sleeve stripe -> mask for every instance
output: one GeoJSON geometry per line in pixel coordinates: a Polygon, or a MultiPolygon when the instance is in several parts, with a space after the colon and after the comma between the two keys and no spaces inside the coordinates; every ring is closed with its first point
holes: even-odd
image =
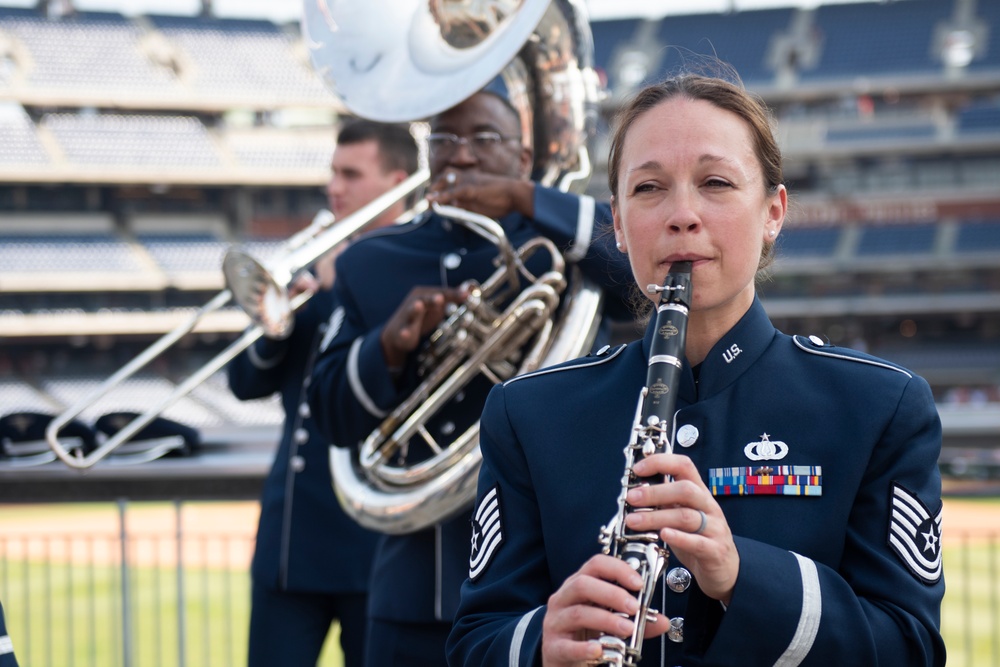
{"type": "Polygon", "coordinates": [[[0,638],[0,655],[11,654],[14,652],[13,643],[9,635],[2,635],[0,638]]]}
{"type": "MultiPolygon", "coordinates": [[[[905,559],[910,566],[916,570],[922,571],[927,573],[927,579],[936,579],[941,570],[942,564],[940,559],[928,560],[919,553],[911,540],[899,539],[896,535],[892,535],[889,539],[890,543],[896,547],[896,552],[901,558],[905,559]]],[[[895,533],[895,527],[893,529],[895,533]]]]}
{"type": "Polygon", "coordinates": [[[479,506],[476,513],[476,519],[481,522],[484,516],[489,512],[491,512],[497,496],[497,491],[494,486],[484,497],[479,506]]]}
{"type": "Polygon", "coordinates": [[[566,259],[573,262],[581,260],[586,256],[592,239],[595,209],[595,199],[587,195],[580,195],[579,202],[577,227],[575,240],[570,248],[565,254],[566,259]]]}
{"type": "Polygon", "coordinates": [[[486,562],[489,562],[491,556],[501,541],[496,538],[500,529],[499,520],[493,519],[491,528],[487,531],[484,529],[483,541],[485,548],[481,549],[477,557],[470,562],[470,571],[473,575],[478,576],[486,562]]]}
{"type": "Polygon", "coordinates": [[[783,654],[775,664],[775,667],[794,667],[802,663],[810,651],[817,636],[822,614],[822,595],[817,568],[813,561],[793,552],[799,564],[802,581],[803,592],[802,609],[798,625],[791,642],[783,654]]]}
{"type": "Polygon", "coordinates": [[[887,539],[888,544],[907,568],[925,584],[934,584],[939,580],[942,572],[942,554],[938,542],[940,538],[943,507],[933,516],[920,500],[903,487],[894,482],[891,499],[891,514],[887,539]],[[932,557],[928,558],[925,552],[929,550],[932,557]]]}
{"type": "MultiPolygon", "coordinates": [[[[492,541],[487,541],[485,548],[481,549],[481,557],[474,568],[470,569],[470,579],[477,578],[485,568],[486,564],[490,562],[493,553],[501,543],[499,539],[492,539],[492,541]]],[[[495,538],[496,532],[495,530],[490,537],[495,538]]]]}
{"type": "Polygon", "coordinates": [[[260,370],[268,370],[275,367],[281,363],[285,356],[284,350],[283,352],[272,359],[263,359],[256,348],[256,345],[250,345],[247,351],[249,360],[250,360],[253,366],[260,370]]]}
{"type": "Polygon", "coordinates": [[[510,647],[509,658],[509,663],[510,667],[519,667],[520,661],[520,655],[523,642],[527,629],[533,617],[542,607],[538,607],[522,617],[515,628],[510,647]]]}
{"type": "Polygon", "coordinates": [[[359,336],[354,342],[350,348],[347,365],[347,372],[349,383],[356,398],[367,411],[374,416],[379,418],[383,418],[387,416],[388,412],[380,409],[375,403],[365,390],[361,382],[358,364],[361,344],[363,339],[359,336]]]}
{"type": "Polygon", "coordinates": [[[913,517],[915,517],[918,524],[923,521],[930,518],[930,513],[918,500],[903,489],[897,485],[893,489],[893,505],[898,508],[905,511],[913,517]]]}

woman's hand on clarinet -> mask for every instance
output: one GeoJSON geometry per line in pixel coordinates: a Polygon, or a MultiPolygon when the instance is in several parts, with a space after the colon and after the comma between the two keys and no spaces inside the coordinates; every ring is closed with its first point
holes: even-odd
{"type": "Polygon", "coordinates": [[[726,518],[689,457],[676,454],[657,454],[638,461],[634,468],[636,476],[666,475],[674,480],[665,483],[631,489],[626,499],[631,506],[656,508],[651,511],[630,513],[626,518],[627,527],[637,531],[657,531],[669,547],[691,572],[703,592],[711,598],[729,604],[739,571],[740,559],[726,518]]]}
{"type": "MultiPolygon", "coordinates": [[[[642,577],[624,561],[605,555],[592,556],[575,574],[567,578],[560,588],[550,596],[543,622],[542,647],[543,666],[558,667],[594,664],[602,656],[602,649],[596,638],[603,635],[612,635],[626,639],[632,635],[634,617],[638,609],[637,593],[642,585],[642,577]]],[[[660,614],[656,621],[647,623],[645,637],[660,635],[669,628],[669,620],[660,614]]]]}

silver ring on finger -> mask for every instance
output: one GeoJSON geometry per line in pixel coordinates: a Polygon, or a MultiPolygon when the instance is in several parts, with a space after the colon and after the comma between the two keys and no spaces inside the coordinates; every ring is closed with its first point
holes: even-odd
{"type": "Polygon", "coordinates": [[[707,526],[707,516],[704,511],[698,510],[700,517],[700,524],[698,528],[693,533],[699,535],[703,533],[707,526]]]}

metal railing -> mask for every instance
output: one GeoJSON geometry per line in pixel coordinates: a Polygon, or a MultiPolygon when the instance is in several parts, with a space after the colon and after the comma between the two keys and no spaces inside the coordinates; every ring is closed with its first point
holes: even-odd
{"type": "MultiPolygon", "coordinates": [[[[166,533],[161,525],[151,528],[131,521],[128,502],[117,503],[117,531],[88,530],[85,514],[81,514],[80,529],[58,534],[24,531],[0,536],[0,599],[4,603],[7,625],[20,664],[35,667],[107,667],[168,666],[189,667],[245,664],[250,599],[248,566],[253,544],[253,533],[218,531],[186,531],[182,501],[173,502],[174,530],[166,533]]],[[[68,506],[70,516],[79,512],[79,507],[68,506]]]]}

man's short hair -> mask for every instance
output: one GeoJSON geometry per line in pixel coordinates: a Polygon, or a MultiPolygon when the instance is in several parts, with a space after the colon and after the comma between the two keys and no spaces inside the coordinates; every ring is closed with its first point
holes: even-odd
{"type": "Polygon", "coordinates": [[[378,145],[380,157],[384,171],[403,170],[408,174],[413,174],[418,168],[418,151],[416,143],[407,125],[382,123],[364,119],[355,119],[347,122],[340,130],[337,140],[338,145],[347,145],[375,141],[378,145]]]}

